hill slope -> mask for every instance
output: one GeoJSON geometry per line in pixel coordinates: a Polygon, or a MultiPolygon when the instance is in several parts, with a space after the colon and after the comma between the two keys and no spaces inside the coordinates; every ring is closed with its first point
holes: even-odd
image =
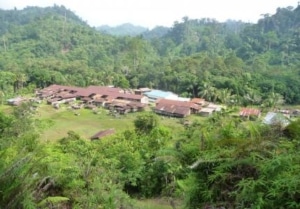
{"type": "Polygon", "coordinates": [[[118,37],[104,34],[89,26],[73,13],[62,7],[55,6],[48,8],[29,8],[22,10],[16,10],[3,11],[3,20],[0,24],[2,31],[0,49],[1,89],[6,95],[19,93],[23,87],[43,87],[53,83],[83,86],[90,85],[114,85],[126,88],[135,88],[145,86],[172,91],[187,97],[203,97],[211,101],[244,105],[261,105],[274,106],[278,102],[296,103],[300,102],[299,70],[300,62],[299,7],[295,9],[287,8],[278,9],[275,15],[263,17],[257,24],[251,24],[234,21],[229,21],[222,23],[208,18],[197,20],[184,17],[181,22],[174,22],[173,28],[155,28],[156,34],[148,35],[134,37],[126,36],[118,37]]]}

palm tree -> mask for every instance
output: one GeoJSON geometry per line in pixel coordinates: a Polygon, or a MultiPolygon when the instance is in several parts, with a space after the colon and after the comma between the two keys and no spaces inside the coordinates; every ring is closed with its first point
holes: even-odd
{"type": "Polygon", "coordinates": [[[217,89],[209,83],[205,82],[203,84],[202,91],[200,91],[200,93],[201,97],[202,97],[209,101],[216,101],[218,97],[217,96],[217,89]]]}
{"type": "Polygon", "coordinates": [[[263,106],[266,107],[276,108],[278,106],[284,104],[284,101],[283,96],[277,93],[276,93],[273,92],[269,94],[267,98],[263,102],[263,106]]]}
{"type": "Polygon", "coordinates": [[[226,88],[227,89],[223,89],[217,92],[218,96],[218,100],[219,99],[221,103],[228,105],[230,102],[231,94],[231,90],[226,88]]]}

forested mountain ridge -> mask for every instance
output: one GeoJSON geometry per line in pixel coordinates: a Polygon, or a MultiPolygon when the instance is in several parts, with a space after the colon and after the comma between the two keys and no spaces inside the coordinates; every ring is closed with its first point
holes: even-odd
{"type": "MultiPolygon", "coordinates": [[[[144,56],[143,53],[136,54],[144,49],[149,55],[155,54],[150,45],[146,47],[147,43],[138,38],[118,38],[100,33],[93,28],[81,22],[74,21],[66,16],[64,12],[55,12],[57,8],[53,8],[53,15],[42,14],[36,19],[25,24],[12,26],[6,33],[1,36],[2,42],[0,47],[1,53],[0,57],[2,73],[10,74],[18,72],[26,75],[26,83],[30,83],[40,87],[46,86],[52,83],[62,83],[83,86],[91,84],[100,85],[117,84],[124,81],[125,88],[129,86],[128,82],[124,77],[124,73],[119,73],[114,76],[114,71],[120,72],[126,70],[128,65],[138,65],[137,57],[148,60],[153,58],[144,56]]],[[[12,88],[6,88],[6,93],[12,92],[12,88]]],[[[12,80],[7,76],[2,76],[3,79],[12,80]]],[[[10,86],[7,82],[4,85],[10,86]]]]}
{"type": "Polygon", "coordinates": [[[6,10],[0,9],[0,22],[1,20],[0,29],[0,35],[4,34],[6,32],[10,29],[11,26],[28,24],[29,23],[36,20],[43,16],[53,16],[60,15],[64,16],[70,20],[71,20],[80,24],[87,25],[84,21],[71,11],[63,6],[54,5],[53,7],[47,7],[43,8],[39,7],[29,6],[21,10],[17,10],[17,7],[13,10],[6,10]]]}
{"type": "Polygon", "coordinates": [[[238,21],[229,21],[222,23],[207,18],[195,20],[184,17],[181,22],[176,21],[172,28],[158,27],[152,30],[158,35],[143,35],[135,37],[116,37],[104,34],[89,26],[73,13],[63,7],[54,6],[47,8],[27,8],[23,10],[2,11],[5,21],[0,23],[0,28],[4,28],[2,31],[0,48],[1,90],[7,97],[29,87],[43,87],[53,83],[83,86],[90,85],[117,85],[125,88],[132,87],[147,86],[172,91],[185,96],[196,97],[203,97],[209,100],[228,103],[229,101],[243,105],[256,104],[272,105],[279,98],[287,103],[300,103],[299,72],[299,8],[279,8],[275,15],[266,15],[259,20],[257,24],[251,24],[238,21]]]}

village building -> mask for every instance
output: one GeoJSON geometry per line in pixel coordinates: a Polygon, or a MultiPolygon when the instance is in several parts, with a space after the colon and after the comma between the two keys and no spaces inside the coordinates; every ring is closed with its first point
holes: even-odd
{"type": "Polygon", "coordinates": [[[202,108],[201,109],[199,112],[199,115],[206,117],[211,116],[215,110],[213,108],[209,108],[206,107],[202,108]]]}
{"type": "Polygon", "coordinates": [[[109,129],[101,131],[100,131],[96,133],[96,134],[89,138],[92,140],[98,140],[103,138],[104,137],[109,136],[115,134],[115,130],[113,129],[109,129]]]}
{"type": "Polygon", "coordinates": [[[295,117],[299,117],[300,115],[300,110],[298,109],[294,109],[296,110],[292,110],[290,116],[295,117]]]}
{"type": "Polygon", "coordinates": [[[206,99],[200,98],[193,98],[189,101],[191,102],[201,106],[204,106],[208,103],[204,100],[206,99]]]}
{"type": "MultiPolygon", "coordinates": [[[[89,108],[96,106],[100,106],[108,108],[112,108],[116,109],[119,113],[124,114],[130,112],[141,111],[145,108],[149,101],[147,96],[142,95],[138,95],[131,93],[127,90],[123,90],[119,88],[102,86],[90,86],[86,88],[81,87],[77,87],[57,85],[52,85],[41,90],[36,92],[36,96],[41,99],[47,99],[47,103],[56,107],[59,108],[59,104],[70,103],[76,100],[76,99],[81,101],[85,105],[89,108]]],[[[76,104],[71,107],[77,109],[76,104]]]]}
{"type": "Polygon", "coordinates": [[[144,93],[149,92],[152,90],[149,88],[138,88],[140,89],[135,89],[134,92],[136,95],[144,95],[144,93]]]}
{"type": "Polygon", "coordinates": [[[214,110],[214,112],[219,112],[226,107],[223,107],[225,106],[214,104],[215,103],[210,103],[204,107],[209,108],[214,110]]]}
{"type": "Polygon", "coordinates": [[[191,110],[187,107],[182,107],[171,104],[157,104],[155,108],[154,107],[154,112],[158,114],[164,115],[172,117],[179,117],[181,118],[186,117],[191,114],[191,110]]]}
{"type": "Polygon", "coordinates": [[[219,112],[226,107],[223,107],[225,106],[214,104],[215,103],[210,103],[204,102],[200,100],[199,102],[198,100],[199,103],[204,104],[200,111],[199,110],[199,115],[206,117],[210,116],[215,112],[219,112]]]}
{"type": "Polygon", "coordinates": [[[169,99],[159,99],[156,103],[156,105],[153,111],[159,114],[175,117],[185,117],[191,114],[194,114],[199,112],[200,108],[200,106],[194,103],[185,101],[180,101],[169,99]]]}
{"type": "Polygon", "coordinates": [[[145,92],[144,95],[148,97],[149,101],[150,102],[154,103],[159,99],[177,99],[178,97],[178,95],[173,93],[174,92],[170,92],[159,90],[152,90],[149,92],[145,92]]]}
{"type": "Polygon", "coordinates": [[[259,109],[249,108],[242,108],[239,113],[240,117],[249,119],[253,118],[257,118],[261,116],[261,111],[259,109]]]}
{"type": "Polygon", "coordinates": [[[15,106],[19,106],[22,102],[26,101],[26,99],[22,97],[15,97],[17,98],[12,98],[7,100],[7,104],[10,105],[15,106]]]}
{"type": "Polygon", "coordinates": [[[264,117],[263,122],[264,124],[271,125],[279,125],[283,128],[290,124],[290,120],[283,114],[274,112],[268,112],[266,116],[264,117]]]}

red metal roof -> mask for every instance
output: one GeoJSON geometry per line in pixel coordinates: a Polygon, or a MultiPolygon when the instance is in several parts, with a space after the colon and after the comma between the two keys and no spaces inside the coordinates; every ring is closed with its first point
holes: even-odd
{"type": "Polygon", "coordinates": [[[240,116],[258,116],[262,113],[261,112],[259,109],[247,108],[242,108],[240,111],[240,116]]]}
{"type": "Polygon", "coordinates": [[[40,92],[44,93],[43,94],[51,92],[51,93],[55,94],[59,93],[60,95],[65,94],[72,92],[76,97],[87,97],[93,94],[99,94],[106,97],[108,100],[117,99],[140,100],[145,96],[141,95],[138,95],[126,93],[121,89],[119,88],[100,86],[90,86],[86,88],[80,87],[67,86],[57,85],[54,84],[41,90],[40,92]],[[58,93],[62,90],[70,91],[68,92],[64,92],[58,93]]]}
{"type": "Polygon", "coordinates": [[[205,99],[201,98],[193,98],[193,100],[192,98],[190,102],[197,104],[201,104],[201,105],[205,103],[205,99]]]}
{"type": "Polygon", "coordinates": [[[171,104],[166,104],[160,103],[156,105],[155,110],[158,111],[165,112],[167,113],[180,115],[185,116],[190,114],[190,108],[188,107],[184,107],[171,104]]]}
{"type": "Polygon", "coordinates": [[[159,99],[156,103],[156,105],[161,104],[167,104],[174,105],[180,107],[186,107],[198,110],[201,108],[200,106],[194,103],[185,101],[179,101],[167,99],[159,99]]]}
{"type": "Polygon", "coordinates": [[[106,129],[108,130],[104,130],[97,133],[90,138],[91,140],[100,139],[106,136],[111,135],[115,133],[115,130],[113,129],[106,129]]]}

